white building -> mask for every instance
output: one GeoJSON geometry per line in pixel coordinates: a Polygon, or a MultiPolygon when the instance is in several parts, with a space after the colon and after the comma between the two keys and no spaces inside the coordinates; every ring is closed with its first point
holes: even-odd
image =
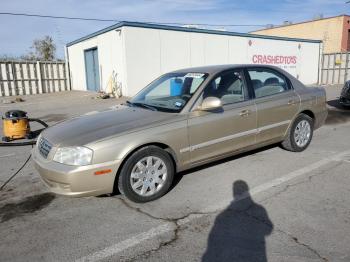
{"type": "Polygon", "coordinates": [[[318,82],[318,75],[319,61],[322,45],[321,41],[256,35],[230,32],[219,30],[210,30],[130,22],[121,22],[67,44],[67,58],[69,65],[71,88],[75,90],[106,90],[113,75],[117,75],[117,81],[121,87],[124,96],[132,96],[157,77],[167,72],[182,68],[219,64],[272,64],[283,68],[306,84],[313,84],[318,82]]]}

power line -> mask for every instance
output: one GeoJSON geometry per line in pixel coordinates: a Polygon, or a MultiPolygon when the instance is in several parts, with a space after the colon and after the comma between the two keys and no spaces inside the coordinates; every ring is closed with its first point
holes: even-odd
{"type": "Polygon", "coordinates": [[[20,16],[31,17],[48,18],[55,19],[59,19],[78,20],[92,21],[109,22],[119,22],[121,21],[109,19],[88,18],[78,17],[57,16],[45,15],[37,14],[19,13],[4,12],[0,12],[0,16],[1,15],[20,16]]]}
{"type": "Polygon", "coordinates": [[[154,22],[146,22],[144,23],[156,24],[154,23],[160,24],[177,25],[183,25],[181,26],[188,25],[206,26],[229,27],[263,27],[261,26],[265,27],[267,25],[265,24],[212,24],[194,23],[174,23],[168,22],[170,23],[166,23],[158,22],[160,23],[154,22]]]}
{"type": "MultiPolygon", "coordinates": [[[[76,17],[60,16],[44,15],[38,14],[20,13],[4,12],[0,12],[0,15],[18,16],[31,17],[45,18],[54,19],[78,20],[87,21],[110,22],[121,22],[120,20],[112,19],[89,18],[83,17],[76,17]]],[[[208,26],[227,27],[264,27],[267,25],[265,24],[215,24],[193,23],[186,23],[164,22],[142,22],[144,23],[157,24],[178,25],[183,26],[187,25],[191,25],[193,24],[199,26],[208,26]]]]}

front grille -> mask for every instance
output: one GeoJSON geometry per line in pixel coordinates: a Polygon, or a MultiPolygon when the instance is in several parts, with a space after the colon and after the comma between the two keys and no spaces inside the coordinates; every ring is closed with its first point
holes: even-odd
{"type": "Polygon", "coordinates": [[[52,145],[46,140],[47,139],[41,138],[38,145],[38,149],[40,154],[45,158],[47,158],[48,154],[49,154],[51,149],[52,149],[52,145]]]}

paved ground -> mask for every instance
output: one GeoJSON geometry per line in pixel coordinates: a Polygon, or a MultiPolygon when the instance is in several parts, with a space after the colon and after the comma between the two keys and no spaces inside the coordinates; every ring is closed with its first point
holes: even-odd
{"type": "MultiPolygon", "coordinates": [[[[325,126],[315,132],[313,142],[307,150],[301,153],[291,153],[273,146],[204,166],[179,175],[173,188],[167,195],[156,201],[142,205],[131,203],[119,195],[111,197],[92,197],[75,199],[57,196],[48,192],[30,163],[0,194],[0,261],[116,261],[123,260],[146,261],[260,261],[336,261],[350,261],[349,243],[350,239],[350,179],[349,175],[350,161],[350,112],[340,108],[336,101],[340,86],[327,87],[330,113],[325,126]]],[[[109,107],[115,104],[115,100],[95,100],[90,93],[71,92],[51,95],[26,98],[26,102],[13,105],[0,104],[0,114],[11,108],[21,108],[30,112],[30,116],[43,118],[51,124],[71,116],[109,107]]],[[[0,184],[26,160],[31,148],[0,148],[0,184]]]]}

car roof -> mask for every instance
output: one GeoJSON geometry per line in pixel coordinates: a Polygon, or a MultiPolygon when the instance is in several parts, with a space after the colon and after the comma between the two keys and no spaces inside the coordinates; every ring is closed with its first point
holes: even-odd
{"type": "Polygon", "coordinates": [[[226,70],[238,68],[261,67],[267,68],[278,69],[278,67],[273,66],[269,65],[251,64],[226,64],[222,65],[214,65],[198,67],[194,67],[177,70],[170,72],[173,73],[202,73],[215,74],[226,70]]]}

